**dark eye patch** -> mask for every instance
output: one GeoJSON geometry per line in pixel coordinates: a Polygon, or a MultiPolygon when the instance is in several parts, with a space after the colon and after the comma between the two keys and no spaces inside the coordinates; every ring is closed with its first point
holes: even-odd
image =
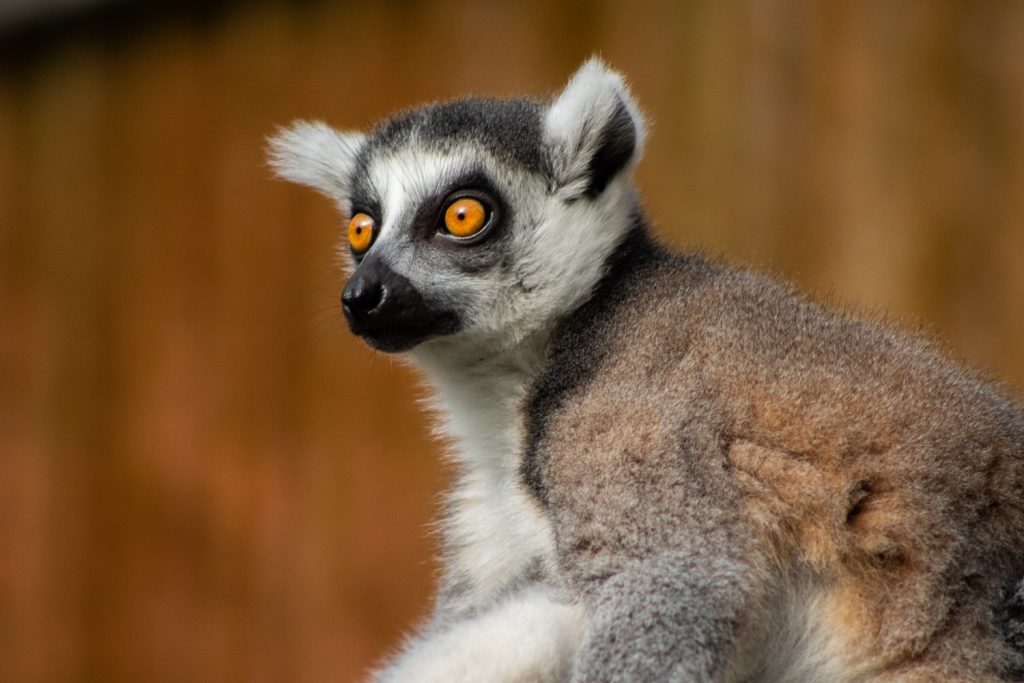
{"type": "MultiPolygon", "coordinates": [[[[395,228],[406,232],[409,241],[424,248],[416,250],[416,258],[435,263],[437,268],[454,267],[466,274],[474,274],[489,270],[502,262],[500,254],[485,246],[500,241],[511,223],[511,210],[495,183],[481,168],[470,168],[447,178],[412,210],[407,208],[401,216],[384,216],[382,203],[368,173],[357,174],[353,182],[350,198],[352,213],[363,212],[374,218],[380,225],[393,221],[395,228]],[[479,242],[461,244],[438,233],[443,225],[444,212],[452,198],[466,192],[484,194],[493,204],[492,224],[479,242]]],[[[361,256],[355,256],[357,262],[361,261],[361,256]]]]}
{"type": "Polygon", "coordinates": [[[427,198],[417,207],[409,226],[415,239],[429,240],[434,238],[443,224],[443,214],[452,198],[466,191],[483,194],[494,203],[494,218],[500,222],[488,228],[488,240],[496,237],[495,231],[501,229],[509,220],[509,212],[507,204],[494,183],[482,170],[473,169],[452,177],[427,198]]]}

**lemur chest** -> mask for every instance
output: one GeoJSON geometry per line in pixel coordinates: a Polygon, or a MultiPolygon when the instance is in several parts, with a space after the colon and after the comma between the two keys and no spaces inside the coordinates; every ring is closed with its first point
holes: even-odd
{"type": "Polygon", "coordinates": [[[520,586],[541,579],[554,565],[554,543],[550,519],[522,482],[521,467],[524,440],[520,414],[525,382],[506,380],[496,372],[487,383],[462,383],[458,390],[446,392],[447,413],[446,430],[452,437],[458,473],[455,483],[447,497],[442,530],[446,550],[445,583],[447,602],[457,609],[474,609],[520,586]]]}
{"type": "MultiPolygon", "coordinates": [[[[478,605],[521,585],[542,579],[554,563],[554,543],[550,521],[521,483],[516,465],[498,468],[471,468],[462,474],[450,495],[445,534],[450,553],[448,572],[460,584],[458,591],[469,604],[478,605]]],[[[509,464],[519,462],[519,451],[511,449],[501,457],[509,464]]]]}
{"type": "Polygon", "coordinates": [[[440,432],[450,438],[450,453],[456,467],[456,480],[445,500],[440,529],[444,548],[441,590],[445,607],[458,611],[472,611],[524,585],[544,579],[554,567],[555,544],[550,518],[522,482],[522,459],[525,428],[522,419],[522,404],[544,358],[542,345],[537,350],[499,357],[475,366],[454,358],[461,354],[448,353],[443,364],[430,364],[440,420],[440,432]]]}

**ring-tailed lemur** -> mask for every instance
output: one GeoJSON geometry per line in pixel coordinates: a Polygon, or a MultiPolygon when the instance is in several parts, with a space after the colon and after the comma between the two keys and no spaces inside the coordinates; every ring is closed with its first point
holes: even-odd
{"type": "Polygon", "coordinates": [[[272,163],[280,175],[333,197],[346,218],[354,268],[341,299],[350,328],[376,350],[409,353],[432,384],[460,469],[444,513],[445,571],[434,613],[425,627],[375,677],[375,681],[996,681],[1022,674],[1022,588],[1010,589],[1024,572],[1024,410],[998,390],[944,360],[925,342],[817,306],[770,279],[688,254],[671,254],[652,239],[629,177],[645,139],[642,119],[620,76],[592,59],[552,102],[461,100],[400,113],[367,134],[338,132],[320,123],[297,123],[271,140],[272,163]]]}

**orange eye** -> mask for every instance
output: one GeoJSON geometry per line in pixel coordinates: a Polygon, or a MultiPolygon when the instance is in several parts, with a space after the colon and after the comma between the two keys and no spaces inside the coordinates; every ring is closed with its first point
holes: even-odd
{"type": "Polygon", "coordinates": [[[359,213],[352,217],[348,227],[348,241],[354,253],[360,254],[366,251],[371,245],[373,241],[375,225],[373,218],[364,213],[359,213]]]}
{"type": "Polygon", "coordinates": [[[485,225],[487,221],[487,210],[481,202],[473,198],[465,197],[452,202],[445,211],[445,226],[449,233],[456,237],[470,237],[479,232],[485,225]]]}

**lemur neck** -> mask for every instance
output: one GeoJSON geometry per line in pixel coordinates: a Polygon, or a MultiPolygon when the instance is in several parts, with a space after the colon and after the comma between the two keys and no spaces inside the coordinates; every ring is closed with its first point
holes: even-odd
{"type": "Polygon", "coordinates": [[[442,533],[448,558],[441,590],[446,594],[445,609],[454,613],[471,611],[492,600],[536,570],[538,559],[550,556],[553,543],[549,526],[520,482],[520,465],[525,437],[521,410],[528,390],[542,370],[548,340],[536,336],[515,347],[491,356],[474,358],[454,344],[424,344],[412,354],[434,390],[435,402],[440,414],[440,431],[452,440],[449,452],[458,465],[458,475],[447,499],[442,533]]]}
{"type": "Polygon", "coordinates": [[[550,332],[544,331],[530,336],[514,347],[494,354],[474,356],[472,350],[457,344],[430,344],[416,350],[413,355],[435,393],[442,420],[442,432],[453,440],[455,458],[470,469],[487,469],[496,472],[514,472],[516,455],[522,438],[519,412],[524,396],[543,368],[550,332]]]}

